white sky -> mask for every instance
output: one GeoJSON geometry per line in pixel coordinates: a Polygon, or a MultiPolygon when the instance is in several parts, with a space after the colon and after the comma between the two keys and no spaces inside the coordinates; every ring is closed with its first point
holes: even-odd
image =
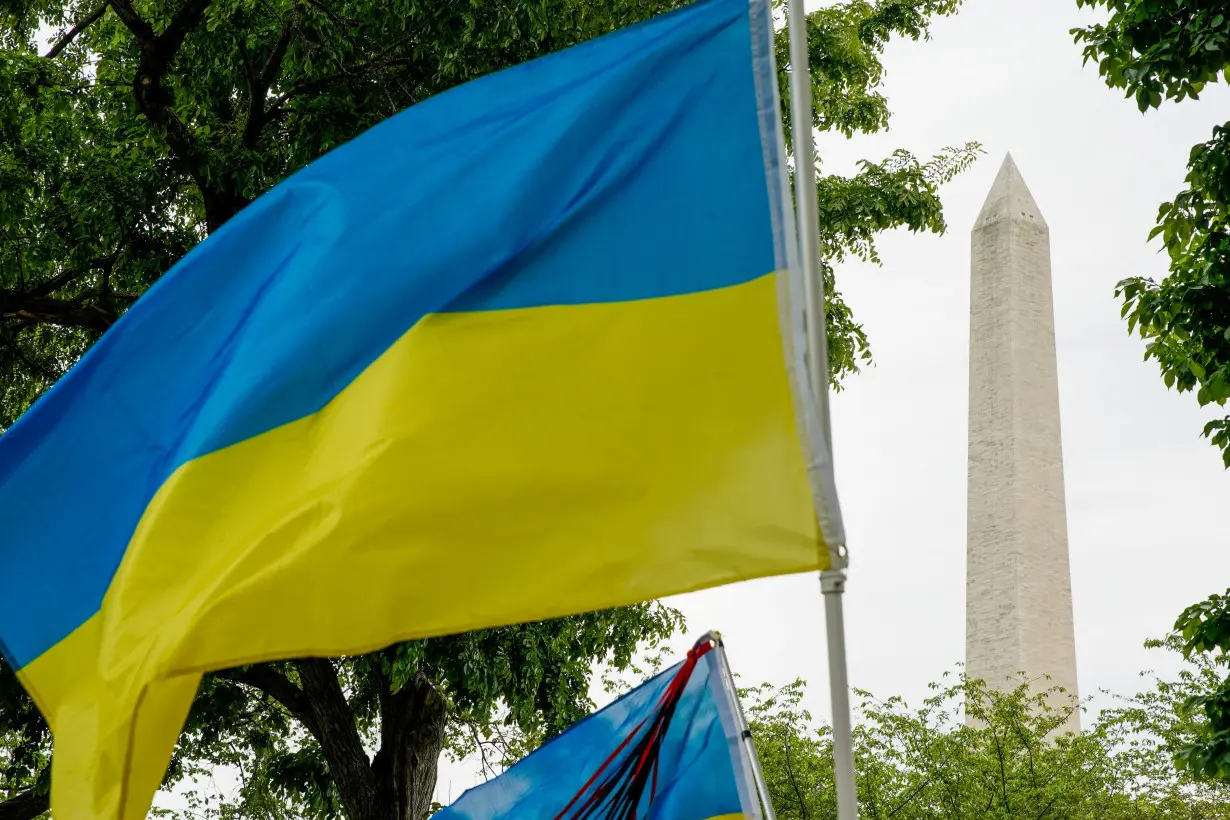
{"type": "MultiPolygon", "coordinates": [[[[942,192],[951,231],[944,237],[895,233],[882,238],[883,269],[853,264],[839,268],[840,286],[870,333],[878,366],[851,381],[834,403],[835,464],[853,557],[846,601],[851,684],[886,696],[898,693],[914,703],[926,695],[926,685],[963,659],[969,248],[970,229],[1005,152],[1010,150],[1050,226],[1079,678],[1082,691],[1137,692],[1142,668],[1175,668],[1168,657],[1141,649],[1143,639],[1163,634],[1184,606],[1230,585],[1230,548],[1225,523],[1230,480],[1213,448],[1197,436],[1207,414],[1189,396],[1166,392],[1154,364],[1142,362],[1143,342],[1127,335],[1112,287],[1128,274],[1164,275],[1166,260],[1144,242],[1160,203],[1180,191],[1188,150],[1224,118],[1230,92],[1214,87],[1201,102],[1169,106],[1145,116],[1085,68],[1067,30],[1095,18],[1076,9],[1074,0],[971,0],[957,17],[936,23],[931,43],[893,43],[885,56],[893,130],[875,138],[827,138],[820,145],[827,171],[848,173],[859,158],[880,159],[899,146],[923,154],[972,139],[982,142],[988,155],[942,192]]],[[[734,668],[747,680],[783,683],[800,676],[811,681],[810,706],[819,719],[829,715],[821,597],[814,576],[759,581],[674,599],[688,617],[691,637],[715,627],[724,633],[734,668]]],[[[465,766],[443,766],[438,799],[455,798],[474,781],[465,766]]]]}

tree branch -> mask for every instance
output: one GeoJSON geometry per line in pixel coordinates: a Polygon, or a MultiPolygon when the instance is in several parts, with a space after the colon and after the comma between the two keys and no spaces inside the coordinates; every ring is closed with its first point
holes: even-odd
{"type": "Polygon", "coordinates": [[[358,48],[361,42],[352,34],[350,30],[355,24],[344,19],[339,15],[326,3],[321,0],[308,0],[308,2],[326,15],[328,19],[336,25],[346,39],[358,48]]]}
{"type": "Polygon", "coordinates": [[[281,64],[284,59],[293,36],[294,29],[298,26],[298,6],[294,6],[288,15],[278,40],[266,61],[266,63],[259,76],[259,82],[266,88],[274,82],[280,70],[281,64]]]}
{"type": "Polygon", "coordinates": [[[897,814],[897,812],[906,806],[928,785],[935,779],[935,774],[925,779],[917,786],[889,812],[885,816],[887,820],[897,814]]]}
{"type": "MultiPolygon", "coordinates": [[[[73,301],[39,296],[14,290],[0,289],[0,319],[18,319],[70,328],[77,328],[104,332],[119,318],[119,314],[95,305],[86,305],[73,301]]],[[[122,294],[126,298],[133,294],[122,294]]]]}
{"type": "Polygon", "coordinates": [[[1014,720],[1012,727],[1019,740],[1025,747],[1027,751],[1028,765],[1031,781],[1031,786],[1036,789],[1038,786],[1038,778],[1035,765],[1033,745],[1030,741],[1028,733],[1022,727],[1018,721],[1014,720]]]}
{"type": "Polygon", "coordinates": [[[0,803],[0,820],[31,820],[50,810],[50,799],[48,793],[36,794],[32,788],[0,803]]]}
{"type": "Polygon", "coordinates": [[[808,820],[809,817],[805,801],[795,774],[790,753],[790,742],[791,738],[788,734],[784,737],[783,748],[785,759],[785,765],[788,776],[798,802],[800,813],[802,820],[808,820]]]}
{"type": "Polygon", "coordinates": [[[330,73],[320,77],[298,83],[280,95],[269,109],[270,114],[283,106],[294,97],[304,93],[324,88],[338,80],[347,79],[361,79],[381,70],[411,64],[412,60],[402,57],[388,57],[401,45],[408,43],[413,38],[407,38],[386,48],[372,59],[362,64],[330,73]]]}
{"type": "Polygon", "coordinates": [[[70,283],[83,274],[86,270],[65,269],[50,279],[24,291],[30,296],[43,297],[48,296],[70,283]]]}
{"type": "Polygon", "coordinates": [[[143,58],[147,57],[147,51],[161,62],[161,69],[165,68],[178,51],[187,35],[201,19],[211,0],[188,0],[173,17],[161,35],[155,33],[151,25],[133,8],[131,0],[108,0],[108,4],[114,9],[124,24],[137,39],[142,49],[143,58]]]}
{"type": "Polygon", "coordinates": [[[270,664],[258,664],[244,669],[232,669],[216,673],[220,677],[240,683],[255,689],[271,698],[286,709],[293,717],[299,721],[314,735],[316,734],[314,715],[309,704],[307,695],[287,677],[270,664]]]}
{"type": "Polygon", "coordinates": [[[104,2],[77,23],[56,42],[44,56],[45,59],[54,59],[66,48],[70,45],[77,35],[96,22],[104,15],[108,7],[108,3],[104,2]]]}
{"type": "Polygon", "coordinates": [[[295,662],[302,688],[269,664],[259,664],[243,669],[233,669],[217,673],[221,677],[252,687],[270,697],[284,707],[304,725],[321,746],[348,818],[356,820],[372,820],[375,815],[375,779],[350,709],[332,664],[323,659],[302,659],[295,662]]]}
{"type": "Polygon", "coordinates": [[[181,47],[185,38],[201,19],[212,0],[188,0],[172,18],[167,27],[158,38],[163,61],[167,65],[181,47]]]}
{"type": "Polygon", "coordinates": [[[1000,773],[1000,784],[1002,788],[1002,793],[1005,811],[1011,812],[1007,783],[1005,759],[1005,753],[1001,745],[997,730],[992,727],[992,737],[994,741],[996,750],[996,756],[998,761],[1000,773]]]}
{"type": "Polygon", "coordinates": [[[249,111],[242,138],[244,146],[250,149],[256,146],[262,130],[269,120],[270,111],[265,110],[265,102],[268,92],[278,75],[299,19],[298,6],[294,6],[288,15],[279,38],[266,61],[265,65],[261,71],[251,73],[249,111]]]}
{"type": "Polygon", "coordinates": [[[151,46],[157,41],[157,36],[150,25],[133,9],[130,0],[108,0],[108,5],[115,10],[116,14],[124,24],[137,39],[142,46],[151,46]]]}
{"type": "Polygon", "coordinates": [[[14,338],[6,341],[7,348],[12,351],[15,357],[31,371],[45,380],[49,382],[53,382],[57,380],[58,376],[50,370],[25,354],[17,340],[14,338]]]}
{"type": "Polygon", "coordinates": [[[193,133],[175,112],[173,94],[161,82],[187,35],[201,19],[211,0],[187,0],[161,34],[156,34],[151,26],[134,9],[130,0],[108,0],[111,6],[139,43],[141,58],[132,87],[141,112],[160,132],[178,163],[192,178],[201,194],[205,209],[207,230],[213,232],[249,202],[234,189],[234,180],[227,176],[230,185],[213,183],[207,173],[208,158],[193,133]]]}
{"type": "Polygon", "coordinates": [[[312,734],[320,744],[349,820],[373,820],[376,813],[376,780],[336,672],[330,660],[312,659],[299,659],[295,663],[316,727],[312,734]]]}
{"type": "Polygon", "coordinates": [[[114,253],[105,257],[100,257],[89,262],[84,267],[77,269],[65,269],[50,279],[25,290],[24,292],[31,296],[43,297],[48,296],[90,271],[100,270],[108,275],[123,251],[123,246],[114,253]]]}

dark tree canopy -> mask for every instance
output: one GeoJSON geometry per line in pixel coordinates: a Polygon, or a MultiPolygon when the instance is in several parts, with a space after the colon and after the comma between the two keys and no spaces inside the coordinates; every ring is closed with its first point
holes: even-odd
{"type": "MultiPolygon", "coordinates": [[[[284,177],[387,117],[458,83],[583,41],[683,4],[677,0],[0,0],[0,432],[13,423],[142,293],[198,242],[284,177]]],[[[429,811],[440,749],[496,752],[508,760],[587,712],[589,679],[595,662],[625,667],[637,647],[664,638],[681,627],[678,612],[648,605],[400,645],[362,657],[268,663],[206,676],[166,780],[181,787],[221,765],[241,775],[239,797],[192,807],[207,816],[419,820],[429,811]]],[[[874,235],[886,229],[945,230],[937,188],[974,160],[979,148],[971,143],[922,162],[903,150],[848,177],[817,173],[830,314],[829,330],[834,384],[870,359],[867,338],[836,290],[831,265],[850,254],[876,261],[874,235]]],[[[957,0],[851,0],[811,14],[809,21],[817,128],[851,135],[882,130],[889,123],[880,53],[892,37],[926,38],[931,17],[954,12],[957,0]]],[[[7,668],[0,666],[0,820],[29,820],[46,811],[51,738],[46,725],[7,668]]],[[[778,53],[784,83],[787,48],[783,31],[778,53]]],[[[206,800],[208,789],[187,789],[190,800],[206,800]]]]}
{"type": "MultiPolygon", "coordinates": [[[[288,174],[399,110],[466,80],[599,35],[681,4],[678,0],[399,0],[379,4],[361,0],[112,0],[108,1],[4,0],[0,10],[0,429],[6,428],[153,282],[205,235],[288,174]],[[37,34],[51,30],[51,42],[37,42],[37,34]]],[[[851,134],[885,129],[889,116],[879,55],[891,36],[926,37],[930,17],[955,11],[956,0],[859,0],[824,9],[810,16],[817,128],[851,134]]],[[[944,230],[937,187],[972,162],[977,148],[968,144],[923,163],[903,151],[882,162],[867,162],[855,177],[818,176],[824,247],[831,263],[850,253],[874,259],[873,234],[900,225],[919,232],[944,230]]],[[[870,359],[866,336],[837,292],[829,269],[834,382],[870,359]]],[[[783,32],[777,57],[784,67],[787,50],[783,32]]]]}

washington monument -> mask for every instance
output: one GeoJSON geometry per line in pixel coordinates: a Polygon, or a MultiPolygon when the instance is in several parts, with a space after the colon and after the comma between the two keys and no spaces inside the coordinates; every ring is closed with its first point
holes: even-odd
{"type": "MultiPolygon", "coordinates": [[[[985,680],[992,688],[1008,689],[1023,671],[1039,691],[1062,685],[1071,697],[1078,695],[1062,457],[1048,227],[1010,155],[1005,158],[972,231],[967,541],[966,670],[969,677],[985,680]]],[[[1079,731],[1079,713],[1074,708],[1064,730],[1079,731]]],[[[1052,700],[1054,707],[1067,708],[1069,700],[1052,700]]]]}

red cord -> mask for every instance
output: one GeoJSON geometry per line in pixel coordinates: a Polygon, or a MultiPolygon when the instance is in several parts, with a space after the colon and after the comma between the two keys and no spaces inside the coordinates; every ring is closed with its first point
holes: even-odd
{"type": "Polygon", "coordinates": [[[659,762],[658,754],[677,704],[699,660],[715,647],[713,643],[706,642],[693,647],[659,699],[654,714],[642,720],[607,758],[570,801],[554,820],[563,820],[610,766],[639,734],[647,721],[652,720],[648,735],[637,744],[643,748],[629,771],[626,761],[608,780],[600,783],[576,811],[571,820],[589,820],[588,815],[603,800],[613,793],[618,795],[607,814],[614,814],[622,801],[629,803],[624,810],[628,815],[622,818],[610,817],[605,820],[635,820],[639,801],[638,790],[644,788],[646,778],[650,778],[650,805],[656,797],[659,762]]]}

